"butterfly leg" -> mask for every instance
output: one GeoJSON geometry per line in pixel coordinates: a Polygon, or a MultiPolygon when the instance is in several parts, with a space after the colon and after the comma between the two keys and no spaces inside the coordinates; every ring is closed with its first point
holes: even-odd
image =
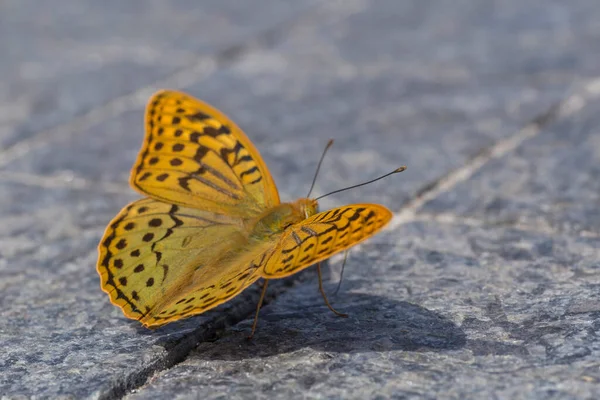
{"type": "Polygon", "coordinates": [[[253,336],[255,332],[257,325],[259,313],[261,307],[264,300],[269,280],[265,279],[264,282],[259,300],[256,311],[254,321],[252,327],[251,333],[248,337],[249,341],[253,336]]]}
{"type": "Polygon", "coordinates": [[[326,304],[329,309],[334,313],[339,316],[344,318],[348,317],[348,314],[341,313],[334,309],[329,302],[326,296],[325,292],[323,288],[321,269],[321,266],[320,261],[317,265],[317,269],[319,282],[319,289],[326,304]]]}
{"type": "Polygon", "coordinates": [[[337,294],[341,286],[342,282],[343,274],[349,251],[350,250],[346,250],[344,253],[344,258],[342,266],[339,280],[338,285],[333,295],[335,297],[337,294]]]}

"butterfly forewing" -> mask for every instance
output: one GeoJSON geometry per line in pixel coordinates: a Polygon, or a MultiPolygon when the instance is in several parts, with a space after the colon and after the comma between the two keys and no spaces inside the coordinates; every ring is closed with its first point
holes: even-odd
{"type": "Polygon", "coordinates": [[[146,109],[146,135],[143,146],[131,174],[130,182],[134,188],[149,196],[166,202],[198,208],[218,213],[246,217],[258,214],[280,202],[275,184],[259,153],[239,127],[222,113],[202,101],[182,93],[171,91],[160,91],[151,98],[146,109]]]}
{"type": "Polygon", "coordinates": [[[392,213],[384,206],[373,204],[354,204],[319,213],[287,229],[283,235],[274,253],[265,264],[261,272],[264,278],[278,278],[290,275],[317,262],[321,261],[366,239],[379,231],[391,219],[392,213]]]}

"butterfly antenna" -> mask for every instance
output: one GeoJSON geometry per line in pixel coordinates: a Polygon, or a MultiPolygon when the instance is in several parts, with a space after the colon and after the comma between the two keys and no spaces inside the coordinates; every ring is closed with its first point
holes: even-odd
{"type": "Polygon", "coordinates": [[[375,182],[384,178],[390,175],[398,173],[403,171],[407,169],[407,167],[406,166],[402,166],[390,172],[372,180],[362,183],[348,187],[336,190],[321,196],[320,196],[314,200],[318,200],[327,196],[334,194],[351,189],[366,185],[375,182]]]}
{"type": "Polygon", "coordinates": [[[334,141],[333,139],[330,139],[327,144],[322,154],[317,167],[310,189],[306,197],[307,198],[309,198],[310,194],[311,194],[315,184],[321,165],[326,154],[328,150],[332,145],[334,141]]]}
{"type": "Polygon", "coordinates": [[[333,296],[336,296],[339,291],[341,287],[343,275],[344,270],[348,255],[349,251],[350,250],[346,250],[344,254],[344,258],[341,270],[340,275],[339,281],[336,289],[333,294],[333,296]]]}

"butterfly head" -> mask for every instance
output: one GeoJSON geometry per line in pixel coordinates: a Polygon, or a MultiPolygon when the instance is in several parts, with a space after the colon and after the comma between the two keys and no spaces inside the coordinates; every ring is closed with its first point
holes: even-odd
{"type": "Polygon", "coordinates": [[[319,212],[318,200],[306,198],[301,198],[296,201],[296,205],[298,208],[300,215],[306,219],[319,212]]]}

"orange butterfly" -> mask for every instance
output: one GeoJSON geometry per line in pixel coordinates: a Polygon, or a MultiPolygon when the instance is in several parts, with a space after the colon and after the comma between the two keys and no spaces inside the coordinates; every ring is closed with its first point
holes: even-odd
{"type": "MultiPolygon", "coordinates": [[[[290,203],[281,203],[275,183],[259,153],[240,128],[222,113],[204,102],[179,92],[161,90],[150,99],[145,115],[146,133],[144,142],[130,176],[130,186],[148,197],[130,203],[110,222],[99,245],[98,271],[102,288],[127,317],[138,320],[146,327],[155,327],[203,312],[231,299],[260,278],[266,279],[257,310],[258,314],[269,279],[283,278],[321,261],[360,242],[376,233],[391,219],[392,213],[384,206],[373,204],[354,204],[318,213],[318,200],[302,198],[290,203]]],[[[320,270],[318,266],[320,289],[330,309],[322,288],[320,270]]],[[[402,172],[404,166],[392,172],[402,172]]],[[[251,332],[256,329],[256,318],[251,332]]]]}

